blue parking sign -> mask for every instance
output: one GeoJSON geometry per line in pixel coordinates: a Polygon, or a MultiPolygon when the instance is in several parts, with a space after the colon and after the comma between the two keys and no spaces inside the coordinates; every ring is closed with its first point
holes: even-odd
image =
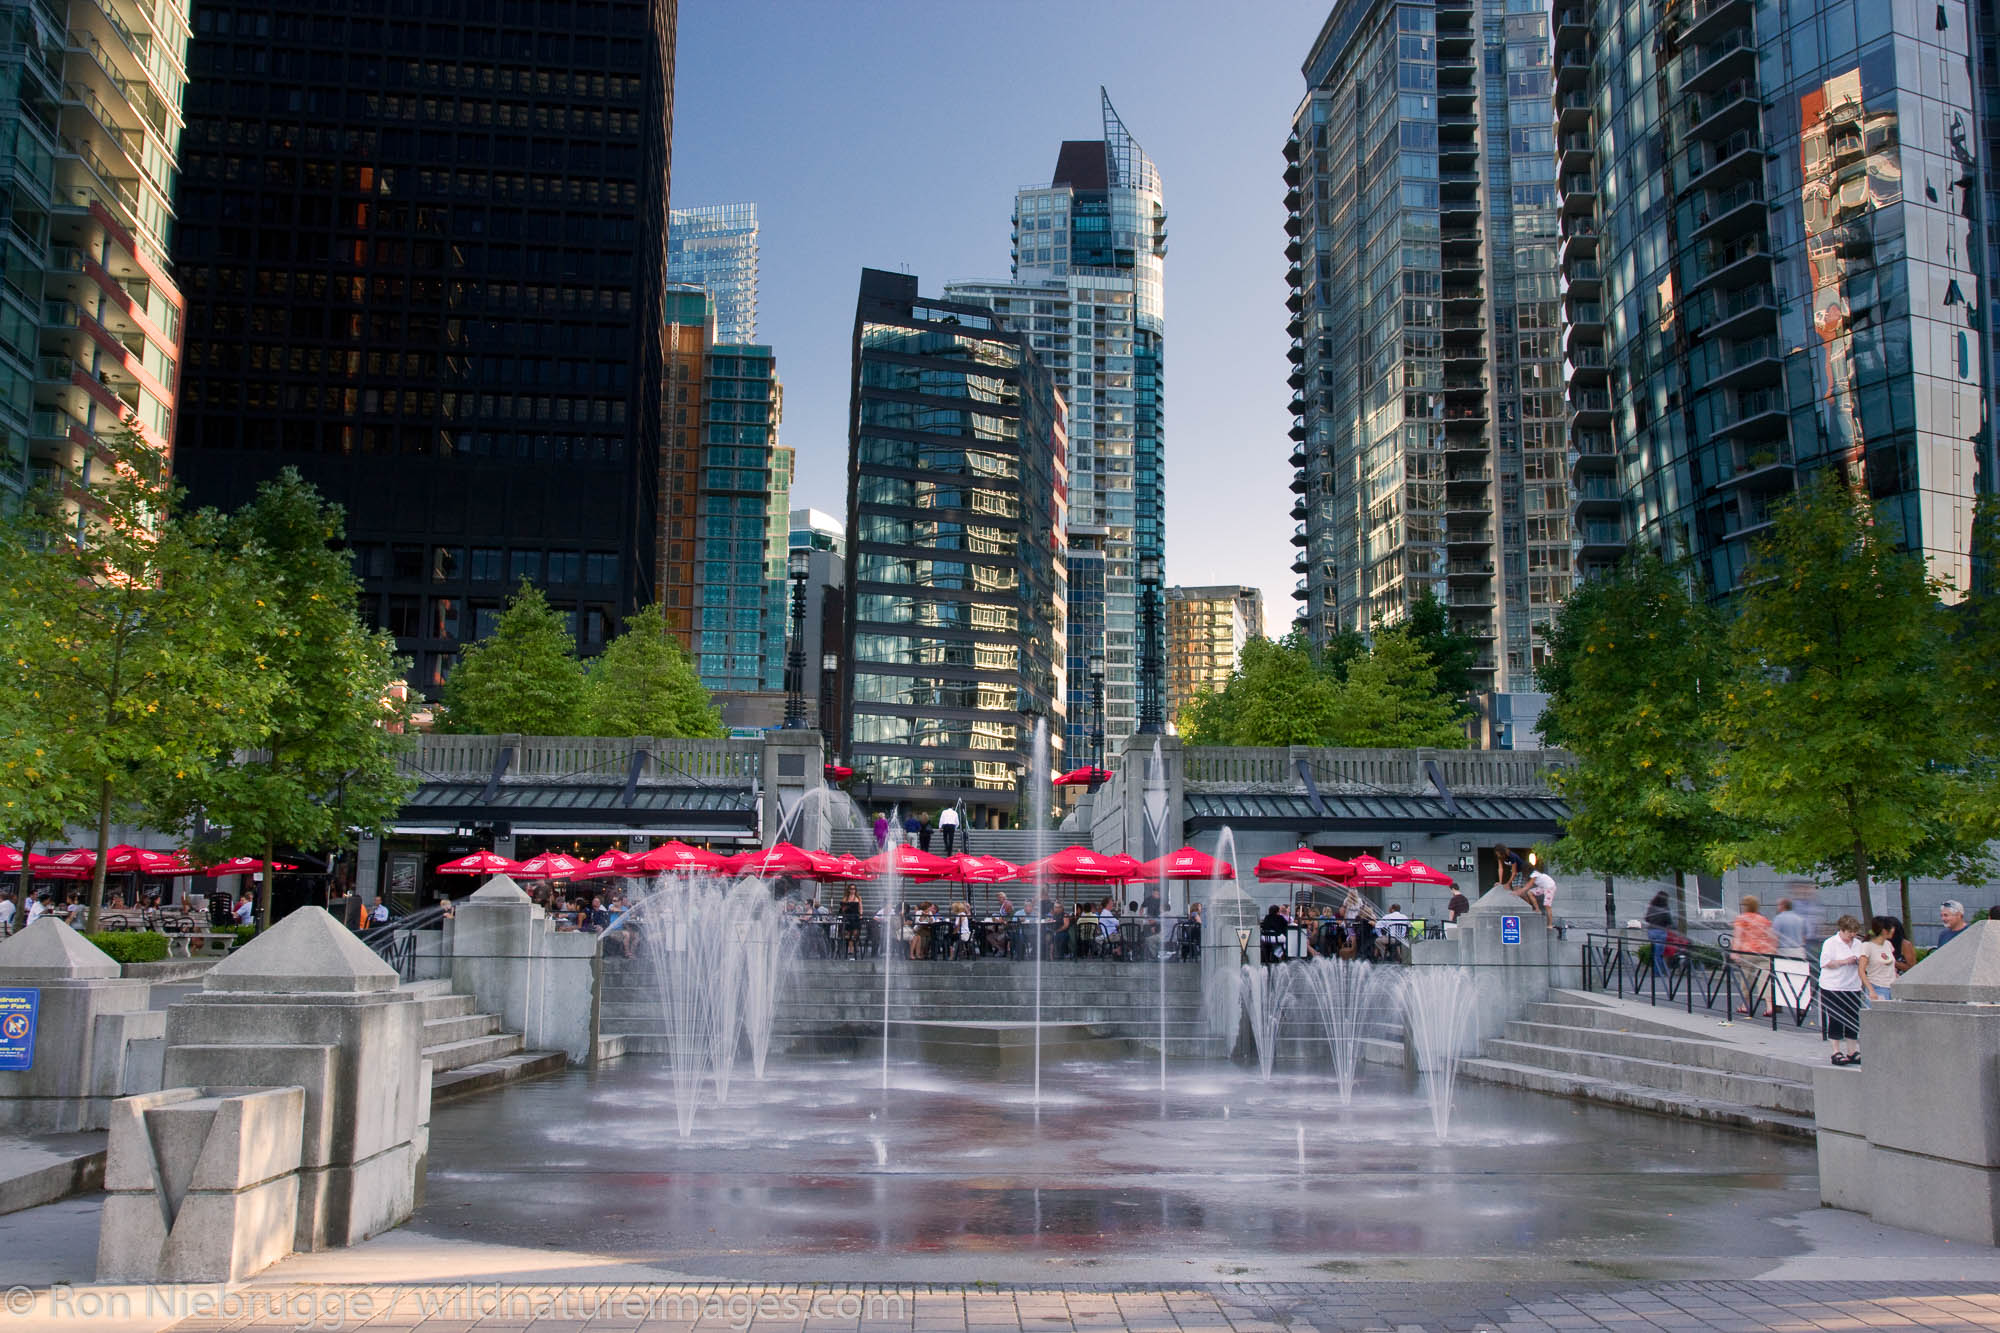
{"type": "Polygon", "coordinates": [[[0,1071],[26,1071],[32,1067],[39,992],[38,988],[0,988],[0,1071]]]}
{"type": "Polygon", "coordinates": [[[1521,920],[1519,916],[1508,915],[1502,917],[1502,944],[1517,945],[1521,942],[1521,920]]]}

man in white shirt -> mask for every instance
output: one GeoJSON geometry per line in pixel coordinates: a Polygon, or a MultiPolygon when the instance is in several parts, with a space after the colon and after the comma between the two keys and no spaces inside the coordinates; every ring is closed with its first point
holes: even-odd
{"type": "Polygon", "coordinates": [[[237,925],[245,926],[254,924],[255,914],[255,903],[247,892],[240,895],[234,909],[234,919],[237,925]]]}
{"type": "Polygon", "coordinates": [[[385,901],[378,897],[375,902],[371,912],[370,921],[373,926],[382,926],[388,923],[390,914],[385,901]]]}
{"type": "Polygon", "coordinates": [[[1377,926],[1379,932],[1399,940],[1407,939],[1411,918],[1404,912],[1399,904],[1392,904],[1389,910],[1378,919],[1377,926]]]}
{"type": "Polygon", "coordinates": [[[17,910],[12,891],[0,892],[0,938],[11,933],[17,910]]]}
{"type": "Polygon", "coordinates": [[[1527,887],[1530,897],[1542,911],[1549,926],[1553,928],[1553,902],[1557,892],[1557,884],[1545,870],[1538,866],[1530,874],[1527,887]]]}
{"type": "Polygon", "coordinates": [[[27,905],[24,925],[31,925],[47,912],[47,903],[46,894],[30,898],[27,905]]]}
{"type": "Polygon", "coordinates": [[[947,806],[939,814],[936,827],[943,840],[943,856],[953,856],[954,845],[960,822],[958,811],[955,806],[947,806]]]}
{"type": "Polygon", "coordinates": [[[1119,928],[1119,919],[1108,901],[1102,907],[1099,914],[1100,940],[1102,951],[1106,957],[1117,957],[1120,953],[1119,928]]]}

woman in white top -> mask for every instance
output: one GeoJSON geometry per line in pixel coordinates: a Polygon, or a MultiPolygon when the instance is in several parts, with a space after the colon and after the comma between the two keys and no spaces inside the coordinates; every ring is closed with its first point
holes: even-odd
{"type": "Polygon", "coordinates": [[[1860,939],[1861,923],[1853,915],[1844,915],[1836,922],[1836,933],[1825,940],[1821,949],[1819,983],[1825,1035],[1836,1044],[1831,1063],[1840,1066],[1859,1065],[1858,1034],[1859,1013],[1864,984],[1863,969],[1866,947],[1860,939]]]}
{"type": "Polygon", "coordinates": [[[1892,917],[1876,916],[1871,919],[1869,937],[1863,942],[1864,956],[1862,971],[1866,998],[1872,1003],[1892,1000],[1892,990],[1897,974],[1897,956],[1892,938],[1896,922],[1892,917]]]}

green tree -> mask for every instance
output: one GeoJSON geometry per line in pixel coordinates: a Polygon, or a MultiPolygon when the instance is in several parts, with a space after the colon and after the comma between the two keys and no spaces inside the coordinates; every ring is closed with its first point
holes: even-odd
{"type": "Polygon", "coordinates": [[[96,826],[98,865],[91,882],[87,927],[95,930],[101,910],[110,827],[120,802],[135,802],[155,778],[184,774],[256,739],[281,677],[257,651],[275,610],[257,594],[250,555],[226,547],[214,514],[178,515],[179,496],[159,458],[131,427],[95,447],[89,481],[77,474],[0,527],[0,665],[25,709],[10,716],[9,760],[38,756],[50,789],[68,794],[39,809],[46,815],[82,816],[96,826]]]}
{"type": "Polygon", "coordinates": [[[1474,711],[1467,700],[1479,687],[1472,670],[1481,656],[1481,644],[1473,636],[1456,631],[1452,626],[1448,609],[1431,588],[1427,587],[1412,604],[1404,626],[1430,659],[1436,672],[1437,689],[1457,704],[1456,712],[1462,717],[1470,717],[1474,711]]]}
{"type": "Polygon", "coordinates": [[[1718,805],[1748,827],[1724,852],[1729,861],[1762,861],[1786,872],[1820,874],[1838,865],[1854,876],[1864,917],[1873,913],[1871,878],[1877,863],[1905,856],[1923,839],[1923,813],[1948,807],[1967,738],[1945,667],[1948,627],[1939,584],[1927,574],[1921,555],[1896,551],[1892,532],[1876,522],[1866,498],[1829,471],[1777,509],[1773,532],[1757,546],[1730,643],[1738,669],[1721,707],[1721,736],[1729,749],[1718,805]]]}
{"type": "Polygon", "coordinates": [[[1349,664],[1345,681],[1338,686],[1331,737],[1318,743],[1360,747],[1399,748],[1464,748],[1468,742],[1458,703],[1439,689],[1436,668],[1417,639],[1402,626],[1376,632],[1370,651],[1349,664]]]}
{"type": "Polygon", "coordinates": [[[576,656],[574,639],[559,613],[550,607],[540,590],[524,579],[513,594],[492,636],[468,645],[445,681],[439,730],[448,733],[483,734],[579,735],[585,731],[584,671],[576,656]]]}
{"type": "Polygon", "coordinates": [[[1633,557],[1612,574],[1583,584],[1566,600],[1548,637],[1552,657],[1538,677],[1549,696],[1539,727],[1544,739],[1575,754],[1577,765],[1554,776],[1572,811],[1551,854],[1564,869],[1649,878],[1674,878],[1677,915],[1686,924],[1686,872],[1719,872],[1721,846],[1738,833],[1713,805],[1721,768],[1716,706],[1732,674],[1721,619],[1690,584],[1689,573],[1647,553],[1633,557]]]}
{"type": "MultiPolygon", "coordinates": [[[[32,872],[28,855],[36,843],[57,839],[67,825],[86,823],[94,812],[96,792],[90,785],[83,756],[75,751],[80,739],[77,727],[51,728],[42,691],[16,675],[17,688],[0,691],[0,839],[23,850],[17,900],[25,905],[32,891],[32,872]]],[[[14,607],[12,587],[0,591],[10,615],[14,607]]],[[[27,666],[25,661],[14,663],[16,673],[27,666]]]]}
{"type": "Polygon", "coordinates": [[[2000,585],[2000,496],[1981,496],[1973,523],[1972,578],[1961,601],[1951,614],[1952,632],[1948,658],[1951,680],[1957,694],[1956,710],[1965,727],[1968,751],[1962,798],[1953,812],[1953,837],[1961,845],[1983,846],[2000,837],[2000,669],[2000,585]]]}
{"type": "Polygon", "coordinates": [[[585,683],[585,710],[589,734],[602,736],[713,737],[724,735],[721,716],[687,654],[669,632],[660,606],[649,607],[626,620],[625,631],[611,641],[589,669],[585,683]]]}
{"type": "MultiPolygon", "coordinates": [[[[289,468],[261,488],[255,500],[227,520],[222,537],[229,551],[251,562],[260,597],[278,611],[255,638],[254,650],[283,683],[248,747],[162,784],[152,803],[162,823],[186,829],[197,814],[222,831],[212,849],[223,854],[256,856],[273,865],[278,844],[315,852],[343,842],[350,828],[379,833],[414,785],[396,771],[406,710],[392,695],[408,664],[393,653],[393,640],[366,627],[355,612],[360,586],[339,543],[344,535],[342,514],[289,468]]],[[[263,876],[258,919],[270,924],[273,874],[263,876]]]]}
{"type": "Polygon", "coordinates": [[[1320,665],[1303,633],[1297,629],[1278,642],[1256,637],[1248,641],[1225,689],[1201,696],[1183,711],[1181,725],[1188,744],[1220,746],[1274,746],[1323,744],[1336,725],[1339,682],[1320,665]]]}

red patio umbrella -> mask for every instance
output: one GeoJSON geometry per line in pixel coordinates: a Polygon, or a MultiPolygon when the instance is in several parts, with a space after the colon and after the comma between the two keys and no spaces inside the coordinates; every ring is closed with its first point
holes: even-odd
{"type": "Polygon", "coordinates": [[[41,871],[51,878],[72,879],[89,879],[96,866],[96,853],[88,849],[73,849],[50,856],[41,871]]]}
{"type": "Polygon", "coordinates": [[[842,854],[839,860],[844,879],[856,881],[866,881],[874,879],[876,875],[865,862],[851,854],[842,854]]]}
{"type": "Polygon", "coordinates": [[[1092,785],[1104,782],[1114,776],[1112,771],[1094,766],[1087,766],[1066,772],[1054,779],[1052,785],[1057,786],[1092,785]]]}
{"type": "Polygon", "coordinates": [[[912,880],[929,880],[949,878],[952,866],[946,859],[907,845],[900,845],[885,850],[861,862],[875,877],[893,872],[912,880]]]}
{"type": "Polygon", "coordinates": [[[823,766],[823,773],[825,780],[837,784],[846,782],[854,776],[855,771],[852,767],[830,763],[823,766]]]}
{"type": "Polygon", "coordinates": [[[1352,863],[1318,853],[1305,847],[1290,852],[1275,854],[1260,859],[1255,868],[1255,877],[1262,882],[1320,885],[1335,881],[1344,881],[1355,872],[1352,863]]]}
{"type": "Polygon", "coordinates": [[[640,854],[628,852],[621,849],[611,848],[585,863],[583,871],[576,877],[580,879],[597,879],[638,874],[636,864],[641,858],[640,854]]]}
{"type": "Polygon", "coordinates": [[[767,879],[782,877],[807,878],[815,877],[821,868],[812,858],[810,853],[787,842],[780,842],[768,849],[754,851],[736,860],[735,873],[767,879]]]}
{"type": "MultiPolygon", "coordinates": [[[[22,866],[22,853],[10,847],[0,847],[0,874],[17,876],[22,866]]],[[[32,872],[38,874],[50,865],[52,858],[43,855],[30,852],[27,859],[32,872]]]]}
{"type": "Polygon", "coordinates": [[[574,857],[559,851],[549,851],[530,858],[511,873],[517,878],[547,880],[578,878],[583,870],[585,863],[574,857]]]}
{"type": "Polygon", "coordinates": [[[1395,868],[1401,872],[1402,879],[1408,882],[1443,886],[1456,887],[1456,880],[1448,874],[1420,861],[1410,860],[1395,868]]]}
{"type": "Polygon", "coordinates": [[[998,884],[1012,882],[1018,877],[1021,868],[1000,858],[979,856],[966,853],[959,853],[947,859],[951,866],[951,871],[946,878],[965,883],[998,884]]]}
{"type": "Polygon", "coordinates": [[[520,863],[490,851],[479,851],[437,866],[437,873],[456,875],[489,875],[517,873],[521,868],[520,863]]]}
{"type": "MultiPolygon", "coordinates": [[[[205,868],[199,872],[204,877],[218,877],[262,873],[266,865],[260,858],[236,857],[205,868]]],[[[275,866],[277,871],[283,872],[298,869],[295,865],[279,862],[275,866]]]]}
{"type": "Polygon", "coordinates": [[[1183,848],[1141,865],[1139,878],[1145,881],[1155,881],[1163,878],[1171,880],[1206,880],[1219,877],[1232,880],[1236,878],[1234,866],[1227,862],[1221,862],[1192,847],[1183,848]]]}
{"type": "Polygon", "coordinates": [[[1128,857],[1097,853],[1087,848],[1072,845],[1034,864],[1036,873],[1049,880],[1108,882],[1123,882],[1136,878],[1140,864],[1128,857]]]}
{"type": "Polygon", "coordinates": [[[720,871],[728,859],[721,854],[676,840],[669,840],[638,857],[634,863],[634,868],[648,873],[673,872],[720,871]]]}
{"type": "Polygon", "coordinates": [[[1352,858],[1353,872],[1348,878],[1350,883],[1358,887],[1382,887],[1404,881],[1397,868],[1367,853],[1361,853],[1352,858]]]}

